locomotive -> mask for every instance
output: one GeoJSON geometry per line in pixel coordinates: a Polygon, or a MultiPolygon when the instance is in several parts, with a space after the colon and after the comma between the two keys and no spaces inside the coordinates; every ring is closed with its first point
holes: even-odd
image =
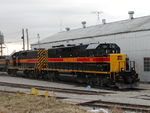
{"type": "Polygon", "coordinates": [[[17,73],[21,73],[26,77],[30,78],[45,79],[52,81],[61,80],[70,81],[74,81],[80,83],[88,84],[93,86],[106,87],[129,88],[134,88],[138,86],[139,82],[138,74],[136,73],[135,68],[135,63],[130,61],[129,60],[126,56],[125,54],[121,54],[120,52],[120,48],[117,44],[113,43],[94,43],[90,44],[82,44],[76,45],[70,44],[66,46],[63,45],[55,46],[47,50],[43,49],[31,50],[16,52],[10,57],[8,66],[7,70],[8,74],[14,74],[18,76],[20,75],[17,73]]]}
{"type": "Polygon", "coordinates": [[[8,62],[7,57],[9,56],[0,56],[0,70],[1,72],[5,72],[7,68],[8,62]]]}

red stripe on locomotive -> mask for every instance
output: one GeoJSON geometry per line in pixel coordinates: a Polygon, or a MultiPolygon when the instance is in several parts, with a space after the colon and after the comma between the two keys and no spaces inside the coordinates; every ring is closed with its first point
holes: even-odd
{"type": "MultiPolygon", "coordinates": [[[[95,57],[87,58],[89,57],[85,57],[81,58],[48,58],[48,62],[109,62],[110,60],[110,58],[108,57],[95,57]]],[[[19,59],[21,60],[16,60],[16,63],[36,63],[37,61],[37,59],[19,59]]],[[[10,60],[10,63],[13,63],[13,60],[10,60]]]]}
{"type": "Polygon", "coordinates": [[[109,62],[110,61],[110,57],[101,57],[97,58],[93,58],[93,61],[96,62],[101,62],[99,61],[104,62],[109,62]]]}
{"type": "Polygon", "coordinates": [[[48,62],[63,62],[65,60],[62,58],[48,58],[48,62]]]}

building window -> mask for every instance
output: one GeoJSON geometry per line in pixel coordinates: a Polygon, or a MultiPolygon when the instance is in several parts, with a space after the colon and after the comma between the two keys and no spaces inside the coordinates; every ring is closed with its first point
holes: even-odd
{"type": "Polygon", "coordinates": [[[144,71],[150,71],[150,57],[145,57],[144,60],[144,71]]]}

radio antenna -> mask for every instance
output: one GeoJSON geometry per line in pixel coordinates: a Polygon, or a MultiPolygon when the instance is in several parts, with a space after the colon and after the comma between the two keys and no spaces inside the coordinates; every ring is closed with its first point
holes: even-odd
{"type": "Polygon", "coordinates": [[[101,11],[94,11],[91,13],[96,14],[97,18],[97,21],[100,22],[100,14],[104,13],[101,11]]]}

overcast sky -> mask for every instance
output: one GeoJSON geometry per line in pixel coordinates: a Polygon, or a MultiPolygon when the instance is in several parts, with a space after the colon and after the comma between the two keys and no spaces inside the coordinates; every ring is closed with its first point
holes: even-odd
{"type": "Polygon", "coordinates": [[[95,11],[100,11],[104,12],[100,15],[100,19],[105,18],[107,22],[109,22],[127,19],[128,17],[128,11],[135,11],[135,13],[134,17],[146,16],[150,14],[150,8],[149,4],[150,2],[147,0],[0,0],[0,29],[3,33],[5,38],[5,42],[9,42],[16,44],[22,41],[20,37],[21,37],[21,32],[22,28],[28,28],[29,30],[30,43],[37,41],[37,35],[39,32],[41,39],[42,39],[65,29],[65,27],[70,27],[71,29],[80,28],[81,26],[81,21],[86,21],[88,26],[97,24],[97,18],[96,14],[91,13],[95,11]]]}

